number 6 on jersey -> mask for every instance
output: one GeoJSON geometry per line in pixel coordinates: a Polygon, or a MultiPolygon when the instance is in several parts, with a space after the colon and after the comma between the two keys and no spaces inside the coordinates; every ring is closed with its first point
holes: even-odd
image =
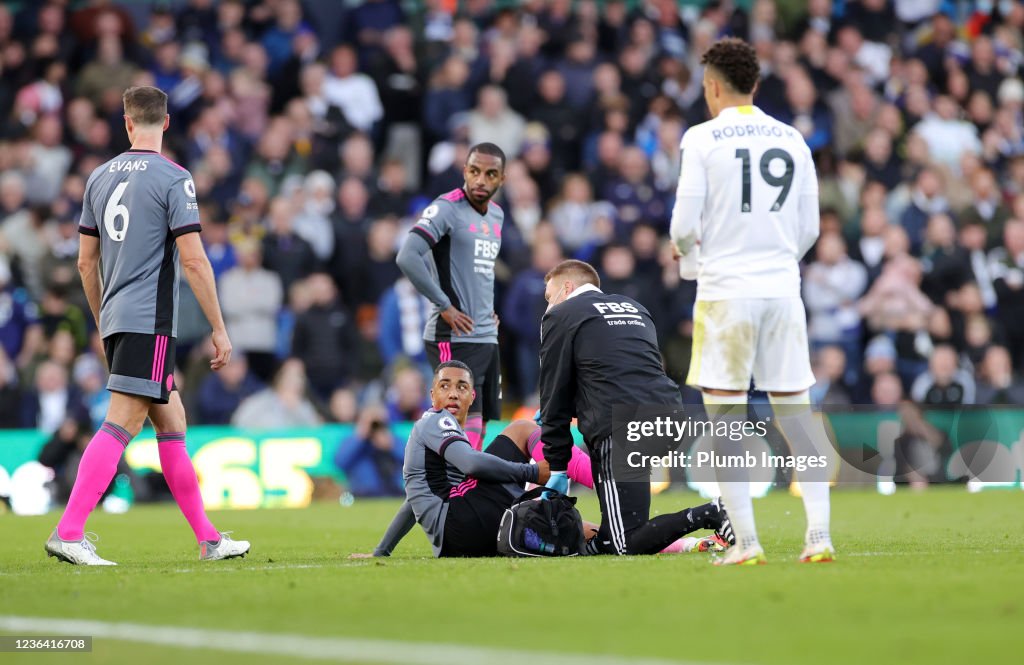
{"type": "Polygon", "coordinates": [[[109,198],[104,210],[103,220],[105,228],[109,237],[113,240],[119,242],[123,241],[130,221],[129,208],[120,202],[121,198],[129,184],[129,181],[124,181],[117,185],[109,198]],[[118,230],[116,220],[119,217],[123,220],[118,230]]]}

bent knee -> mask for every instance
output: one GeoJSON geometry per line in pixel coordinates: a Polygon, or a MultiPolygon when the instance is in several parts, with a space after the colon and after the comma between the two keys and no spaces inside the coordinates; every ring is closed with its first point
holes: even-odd
{"type": "Polygon", "coordinates": [[[506,436],[519,446],[520,448],[524,448],[530,435],[539,427],[531,420],[521,419],[512,422],[503,430],[502,434],[506,436]]]}

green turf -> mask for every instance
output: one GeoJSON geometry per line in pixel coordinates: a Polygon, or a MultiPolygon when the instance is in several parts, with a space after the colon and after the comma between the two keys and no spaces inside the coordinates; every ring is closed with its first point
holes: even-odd
{"type": "MultiPolygon", "coordinates": [[[[845,491],[833,494],[833,534],[841,559],[832,565],[807,566],[794,563],[802,541],[803,513],[799,500],[777,493],[756,503],[760,534],[771,564],[757,568],[721,569],[710,566],[707,555],[543,560],[432,560],[423,534],[414,532],[390,560],[348,561],[349,552],[370,550],[398,503],[364,500],[349,508],[321,505],[309,509],[224,512],[212,515],[216,524],[254,542],[254,552],[247,559],[199,565],[188,528],[173,506],[135,508],[126,515],[96,514],[88,527],[100,535],[99,554],[121,563],[114,569],[81,569],[44,558],[42,545],[57,517],[27,518],[0,515],[0,614],[89,619],[251,631],[469,644],[529,650],[638,655],[714,663],[813,664],[1019,662],[1024,645],[1024,492],[992,492],[973,495],[957,488],[891,496],[845,491]]],[[[22,656],[22,662],[173,663],[206,661],[260,665],[282,659],[179,650],[98,639],[93,656],[22,656]]],[[[656,496],[655,509],[665,511],[698,501],[693,494],[656,496]]],[[[592,495],[580,503],[585,516],[597,514],[592,495]]]]}

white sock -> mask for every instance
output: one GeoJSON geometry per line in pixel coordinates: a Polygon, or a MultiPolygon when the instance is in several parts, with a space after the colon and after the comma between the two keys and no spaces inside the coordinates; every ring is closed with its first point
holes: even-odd
{"type": "MultiPolygon", "coordinates": [[[[736,537],[736,546],[742,550],[759,545],[750,490],[749,478],[745,469],[718,469],[718,483],[724,503],[736,537]]],[[[708,419],[713,422],[721,420],[746,420],[747,408],[747,395],[730,396],[712,395],[704,392],[703,397],[708,419]]],[[[724,448],[735,447],[739,453],[743,443],[715,437],[715,451],[721,453],[724,448]]]]}
{"type": "MultiPolygon", "coordinates": [[[[804,392],[798,395],[781,397],[769,397],[775,411],[776,421],[792,449],[793,456],[827,456],[830,461],[833,457],[830,442],[821,420],[812,412],[808,393],[804,392]]],[[[830,541],[830,498],[829,477],[830,469],[828,465],[824,468],[809,469],[798,477],[807,519],[806,545],[814,545],[830,541]]]]}

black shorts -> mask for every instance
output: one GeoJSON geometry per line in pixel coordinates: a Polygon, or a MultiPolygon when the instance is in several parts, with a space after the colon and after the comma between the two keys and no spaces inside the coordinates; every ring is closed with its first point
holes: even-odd
{"type": "MultiPolygon", "coordinates": [[[[499,526],[505,510],[515,503],[522,491],[512,495],[508,485],[469,478],[461,484],[452,488],[448,500],[449,506],[444,529],[443,544],[440,557],[480,557],[497,555],[496,543],[499,526]]],[[[498,435],[485,451],[507,461],[528,464],[530,460],[506,435],[498,435]]]]}
{"type": "Polygon", "coordinates": [[[425,341],[425,350],[432,369],[436,369],[440,363],[450,360],[458,360],[469,366],[473,374],[476,397],[470,408],[470,413],[481,413],[484,421],[497,420],[501,419],[501,382],[499,348],[497,344],[476,343],[438,342],[425,341]]]}
{"type": "Polygon", "coordinates": [[[171,390],[175,389],[173,379],[176,345],[175,338],[163,335],[132,333],[114,333],[103,339],[110,375],[107,386],[110,391],[151,398],[154,404],[167,404],[171,390]]]}

